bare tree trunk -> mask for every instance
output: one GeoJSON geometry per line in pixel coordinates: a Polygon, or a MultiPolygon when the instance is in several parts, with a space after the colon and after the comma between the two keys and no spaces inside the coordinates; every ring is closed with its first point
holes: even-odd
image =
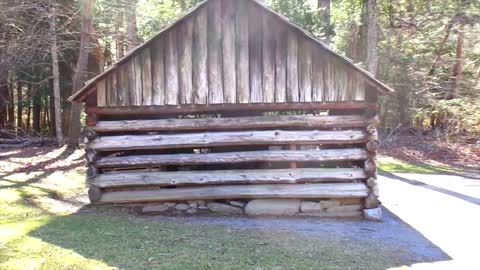
{"type": "Polygon", "coordinates": [[[32,91],[32,99],[33,107],[32,111],[33,115],[32,116],[33,120],[32,127],[34,131],[39,132],[41,128],[40,124],[41,116],[41,98],[38,85],[34,85],[32,91]]]}
{"type": "MultiPolygon", "coordinates": [[[[14,121],[15,116],[14,97],[14,89],[13,84],[11,81],[8,85],[8,92],[7,90],[8,96],[7,94],[8,106],[7,108],[8,112],[8,126],[11,128],[13,128],[15,124],[15,119],[14,121]]],[[[12,81],[12,78],[9,80],[12,81]]]]}
{"type": "Polygon", "coordinates": [[[456,60],[453,69],[451,90],[447,94],[446,98],[451,99],[459,97],[460,89],[462,85],[463,77],[463,67],[465,55],[464,48],[464,39],[465,35],[464,28],[464,24],[459,24],[458,28],[456,48],[456,60]]]}
{"type": "Polygon", "coordinates": [[[29,131],[31,126],[31,110],[32,92],[32,85],[28,85],[27,94],[27,100],[28,104],[27,111],[27,115],[26,130],[29,131]]]}
{"type": "Polygon", "coordinates": [[[17,83],[17,127],[21,128],[23,127],[22,122],[23,104],[22,85],[21,83],[17,83]]]}
{"type": "Polygon", "coordinates": [[[378,42],[378,36],[377,13],[377,0],[366,0],[367,10],[366,8],[367,14],[367,50],[366,65],[367,69],[371,74],[375,76],[377,72],[378,64],[378,52],[377,48],[378,42]]]}
{"type": "Polygon", "coordinates": [[[50,32],[52,41],[51,48],[52,61],[53,81],[53,94],[54,106],[55,128],[55,132],[58,144],[62,145],[64,140],[63,139],[62,127],[61,116],[61,105],[60,82],[60,76],[59,71],[58,60],[56,26],[56,11],[53,5],[51,9],[50,20],[50,32]]]}
{"type": "Polygon", "coordinates": [[[124,56],[124,33],[122,33],[120,28],[124,27],[123,26],[123,22],[124,12],[120,10],[117,15],[116,19],[115,20],[115,38],[116,56],[117,60],[124,56]]]}
{"type": "Polygon", "coordinates": [[[322,21],[322,29],[324,36],[323,40],[322,40],[326,45],[330,45],[332,36],[333,35],[333,31],[331,23],[331,5],[330,0],[318,0],[318,3],[317,3],[319,11],[319,15],[322,21]]]}
{"type": "Polygon", "coordinates": [[[358,61],[357,52],[357,48],[359,45],[359,27],[356,23],[352,21],[350,24],[350,39],[347,41],[346,56],[351,59],[355,61],[358,61]]]}
{"type": "Polygon", "coordinates": [[[127,50],[130,50],[134,48],[139,45],[139,40],[137,32],[136,9],[137,0],[129,0],[131,1],[126,1],[125,9],[127,28],[127,50]]]}
{"type": "Polygon", "coordinates": [[[432,76],[435,72],[435,69],[440,60],[442,55],[443,55],[444,49],[450,35],[452,27],[453,27],[454,21],[452,18],[447,24],[445,27],[445,33],[442,40],[440,44],[440,46],[436,54],[436,56],[428,72],[428,76],[432,76]]]}
{"type": "Polygon", "coordinates": [[[7,121],[7,109],[8,105],[7,100],[8,91],[7,82],[6,80],[0,80],[0,128],[3,128],[5,125],[7,121]]]}
{"type": "MultiPolygon", "coordinates": [[[[82,20],[79,54],[76,69],[73,80],[73,89],[72,94],[81,89],[83,84],[85,81],[87,76],[86,71],[88,63],[89,48],[88,44],[90,40],[90,33],[92,22],[93,7],[95,3],[95,0],[82,0],[81,14],[82,20]]],[[[72,103],[70,122],[68,144],[74,146],[78,146],[80,134],[80,122],[81,104],[72,103]]]]}

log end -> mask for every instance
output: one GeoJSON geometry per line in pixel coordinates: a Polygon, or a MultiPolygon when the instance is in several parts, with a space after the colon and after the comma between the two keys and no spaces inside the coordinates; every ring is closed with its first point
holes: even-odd
{"type": "Polygon", "coordinates": [[[90,202],[95,203],[93,202],[98,202],[101,198],[102,196],[102,192],[100,188],[93,186],[91,186],[88,190],[88,195],[90,202]]]}
{"type": "Polygon", "coordinates": [[[99,172],[99,170],[95,167],[93,165],[89,165],[91,166],[88,166],[86,173],[87,177],[87,179],[91,179],[97,176],[99,172]]]}

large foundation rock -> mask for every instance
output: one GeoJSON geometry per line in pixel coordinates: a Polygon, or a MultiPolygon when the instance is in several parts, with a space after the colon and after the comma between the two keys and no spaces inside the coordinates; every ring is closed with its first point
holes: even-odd
{"type": "Polygon", "coordinates": [[[245,210],[246,214],[255,216],[258,215],[272,215],[276,216],[285,215],[294,215],[300,212],[300,204],[301,204],[300,200],[290,199],[257,199],[251,201],[245,206],[245,210]]]}

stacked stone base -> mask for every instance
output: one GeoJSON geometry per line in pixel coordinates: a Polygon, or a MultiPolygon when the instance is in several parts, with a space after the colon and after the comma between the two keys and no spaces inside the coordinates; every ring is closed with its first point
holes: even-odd
{"type": "Polygon", "coordinates": [[[261,216],[293,216],[316,217],[360,217],[364,216],[369,219],[369,213],[364,213],[373,209],[365,209],[365,200],[353,198],[348,199],[314,199],[310,200],[288,199],[264,199],[242,200],[222,200],[210,201],[200,200],[196,201],[176,202],[151,203],[144,206],[142,210],[143,214],[182,214],[186,215],[205,214],[236,215],[261,216]]]}

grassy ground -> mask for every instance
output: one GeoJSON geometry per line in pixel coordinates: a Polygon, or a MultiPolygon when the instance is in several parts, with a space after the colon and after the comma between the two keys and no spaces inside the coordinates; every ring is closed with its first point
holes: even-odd
{"type": "Polygon", "coordinates": [[[382,157],[378,159],[377,167],[382,171],[394,173],[415,173],[424,174],[453,173],[460,170],[445,164],[441,164],[433,162],[432,163],[420,162],[413,163],[390,157],[382,157]]]}
{"type": "MultiPolygon", "coordinates": [[[[126,209],[107,207],[88,207],[83,205],[84,197],[84,171],[74,167],[64,171],[56,170],[27,172],[17,167],[9,173],[0,173],[0,269],[215,269],[384,269],[409,263],[408,255],[400,249],[373,242],[359,241],[329,237],[316,237],[293,233],[276,231],[236,230],[228,227],[208,225],[194,225],[171,221],[155,222],[149,219],[132,214],[126,209]]],[[[17,160],[10,158],[10,162],[21,163],[21,157],[17,160]]]]}

